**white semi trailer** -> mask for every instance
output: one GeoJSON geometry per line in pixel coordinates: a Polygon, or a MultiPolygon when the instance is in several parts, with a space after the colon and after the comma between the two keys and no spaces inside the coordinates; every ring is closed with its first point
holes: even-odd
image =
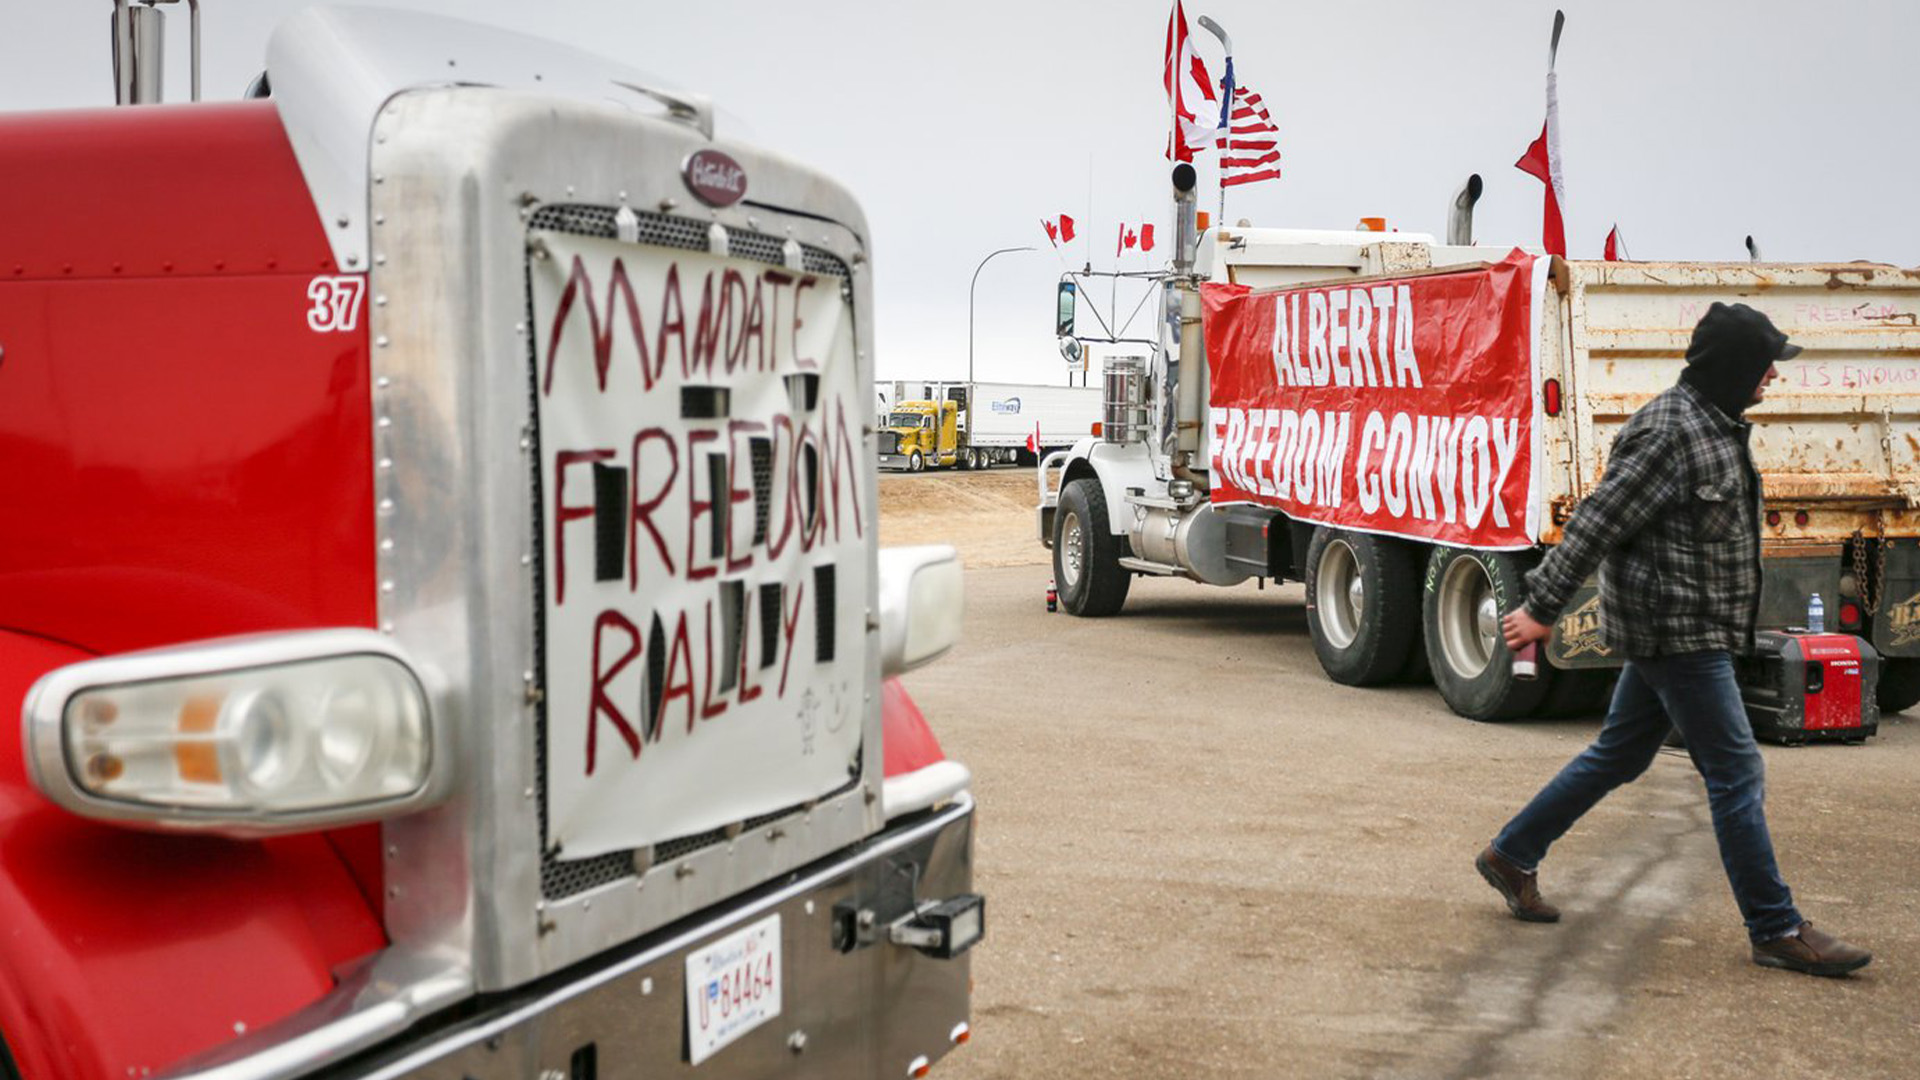
{"type": "Polygon", "coordinates": [[[1100,419],[1101,397],[1097,388],[988,382],[899,380],[877,385],[877,397],[882,406],[880,461],[883,467],[913,469],[913,450],[920,450],[920,467],[983,468],[1024,459],[1031,463],[1041,454],[1068,447],[1091,432],[1100,419]]]}
{"type": "MultiPolygon", "coordinates": [[[[1864,263],[1822,264],[1599,262],[1540,257],[1418,235],[1233,227],[1196,234],[1191,182],[1176,170],[1177,260],[1161,281],[1160,344],[1151,363],[1113,362],[1104,370],[1104,432],[1041,462],[1038,522],[1067,611],[1088,617],[1119,613],[1136,575],[1176,576],[1224,587],[1253,578],[1304,581],[1313,647],[1334,680],[1359,685],[1431,678],[1456,713],[1482,720],[1598,707],[1620,662],[1598,639],[1597,592],[1591,581],[1556,625],[1543,678],[1516,680],[1497,632],[1498,615],[1519,603],[1522,579],[1603,475],[1610,441],[1633,412],[1676,379],[1693,325],[1714,300],[1755,305],[1806,349],[1754,411],[1753,455],[1766,483],[1760,627],[1800,624],[1812,593],[1823,595],[1829,626],[1867,638],[1885,658],[1878,701],[1891,712],[1920,700],[1920,271],[1864,263]],[[1471,313],[1495,280],[1515,288],[1520,315],[1432,327],[1403,304],[1408,297],[1440,297],[1471,313]],[[1241,386],[1254,374],[1265,380],[1267,409],[1247,409],[1241,386]],[[1490,399],[1504,391],[1517,403],[1503,413],[1490,399]]],[[[1063,285],[1061,333],[1072,333],[1069,292],[1063,285]]],[[[1471,217],[1452,231],[1465,242],[1471,217]]]]}

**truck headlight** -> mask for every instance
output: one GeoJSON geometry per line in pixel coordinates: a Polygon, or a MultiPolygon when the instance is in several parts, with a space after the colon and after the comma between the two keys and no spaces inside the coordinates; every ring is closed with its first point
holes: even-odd
{"type": "Polygon", "coordinates": [[[68,666],[43,676],[27,699],[24,718],[27,755],[36,787],[61,806],[87,816],[163,828],[258,836],[370,820],[425,805],[445,790],[446,753],[421,680],[393,641],[369,630],[326,630],[240,638],[98,659],[68,666]]]}
{"type": "Polygon", "coordinates": [[[956,551],[950,544],[881,549],[878,558],[879,627],[883,678],[898,675],[938,658],[959,639],[963,613],[963,571],[956,551]]]}

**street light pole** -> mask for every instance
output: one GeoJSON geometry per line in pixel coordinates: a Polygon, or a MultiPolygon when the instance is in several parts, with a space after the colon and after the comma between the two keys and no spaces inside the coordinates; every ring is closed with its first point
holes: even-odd
{"type": "Polygon", "coordinates": [[[972,387],[974,379],[974,296],[978,278],[987,263],[997,255],[1020,251],[1032,251],[1037,249],[1031,246],[1019,246],[999,249],[989,253],[977,266],[969,288],[969,301],[968,396],[969,411],[971,407],[972,387]]]}

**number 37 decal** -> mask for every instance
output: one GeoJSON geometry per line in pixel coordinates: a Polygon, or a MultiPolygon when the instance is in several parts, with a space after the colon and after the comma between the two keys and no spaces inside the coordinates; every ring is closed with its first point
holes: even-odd
{"type": "Polygon", "coordinates": [[[318,333],[351,331],[356,328],[365,287],[365,277],[353,276],[319,276],[310,281],[305,294],[312,303],[306,314],[306,321],[311,330],[318,333]]]}

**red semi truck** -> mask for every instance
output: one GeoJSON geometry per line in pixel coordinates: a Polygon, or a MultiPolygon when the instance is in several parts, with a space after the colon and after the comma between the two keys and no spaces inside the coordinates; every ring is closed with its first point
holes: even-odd
{"type": "MultiPolygon", "coordinates": [[[[871,408],[872,287],[866,226],[855,200],[829,178],[715,133],[709,105],[598,57],[461,22],[363,9],[309,8],[278,29],[249,101],[0,116],[0,508],[0,698],[21,708],[21,734],[0,742],[0,1072],[29,1080],[302,1076],[610,1078],[698,1070],[719,1076],[915,1076],[969,1036],[968,948],[984,933],[984,905],[972,891],[969,775],[940,748],[893,676],[942,653],[956,636],[960,571],[950,548],[878,550],[871,408]]],[[[122,0],[113,15],[122,101],[154,99],[162,11],[122,0]]]]}

